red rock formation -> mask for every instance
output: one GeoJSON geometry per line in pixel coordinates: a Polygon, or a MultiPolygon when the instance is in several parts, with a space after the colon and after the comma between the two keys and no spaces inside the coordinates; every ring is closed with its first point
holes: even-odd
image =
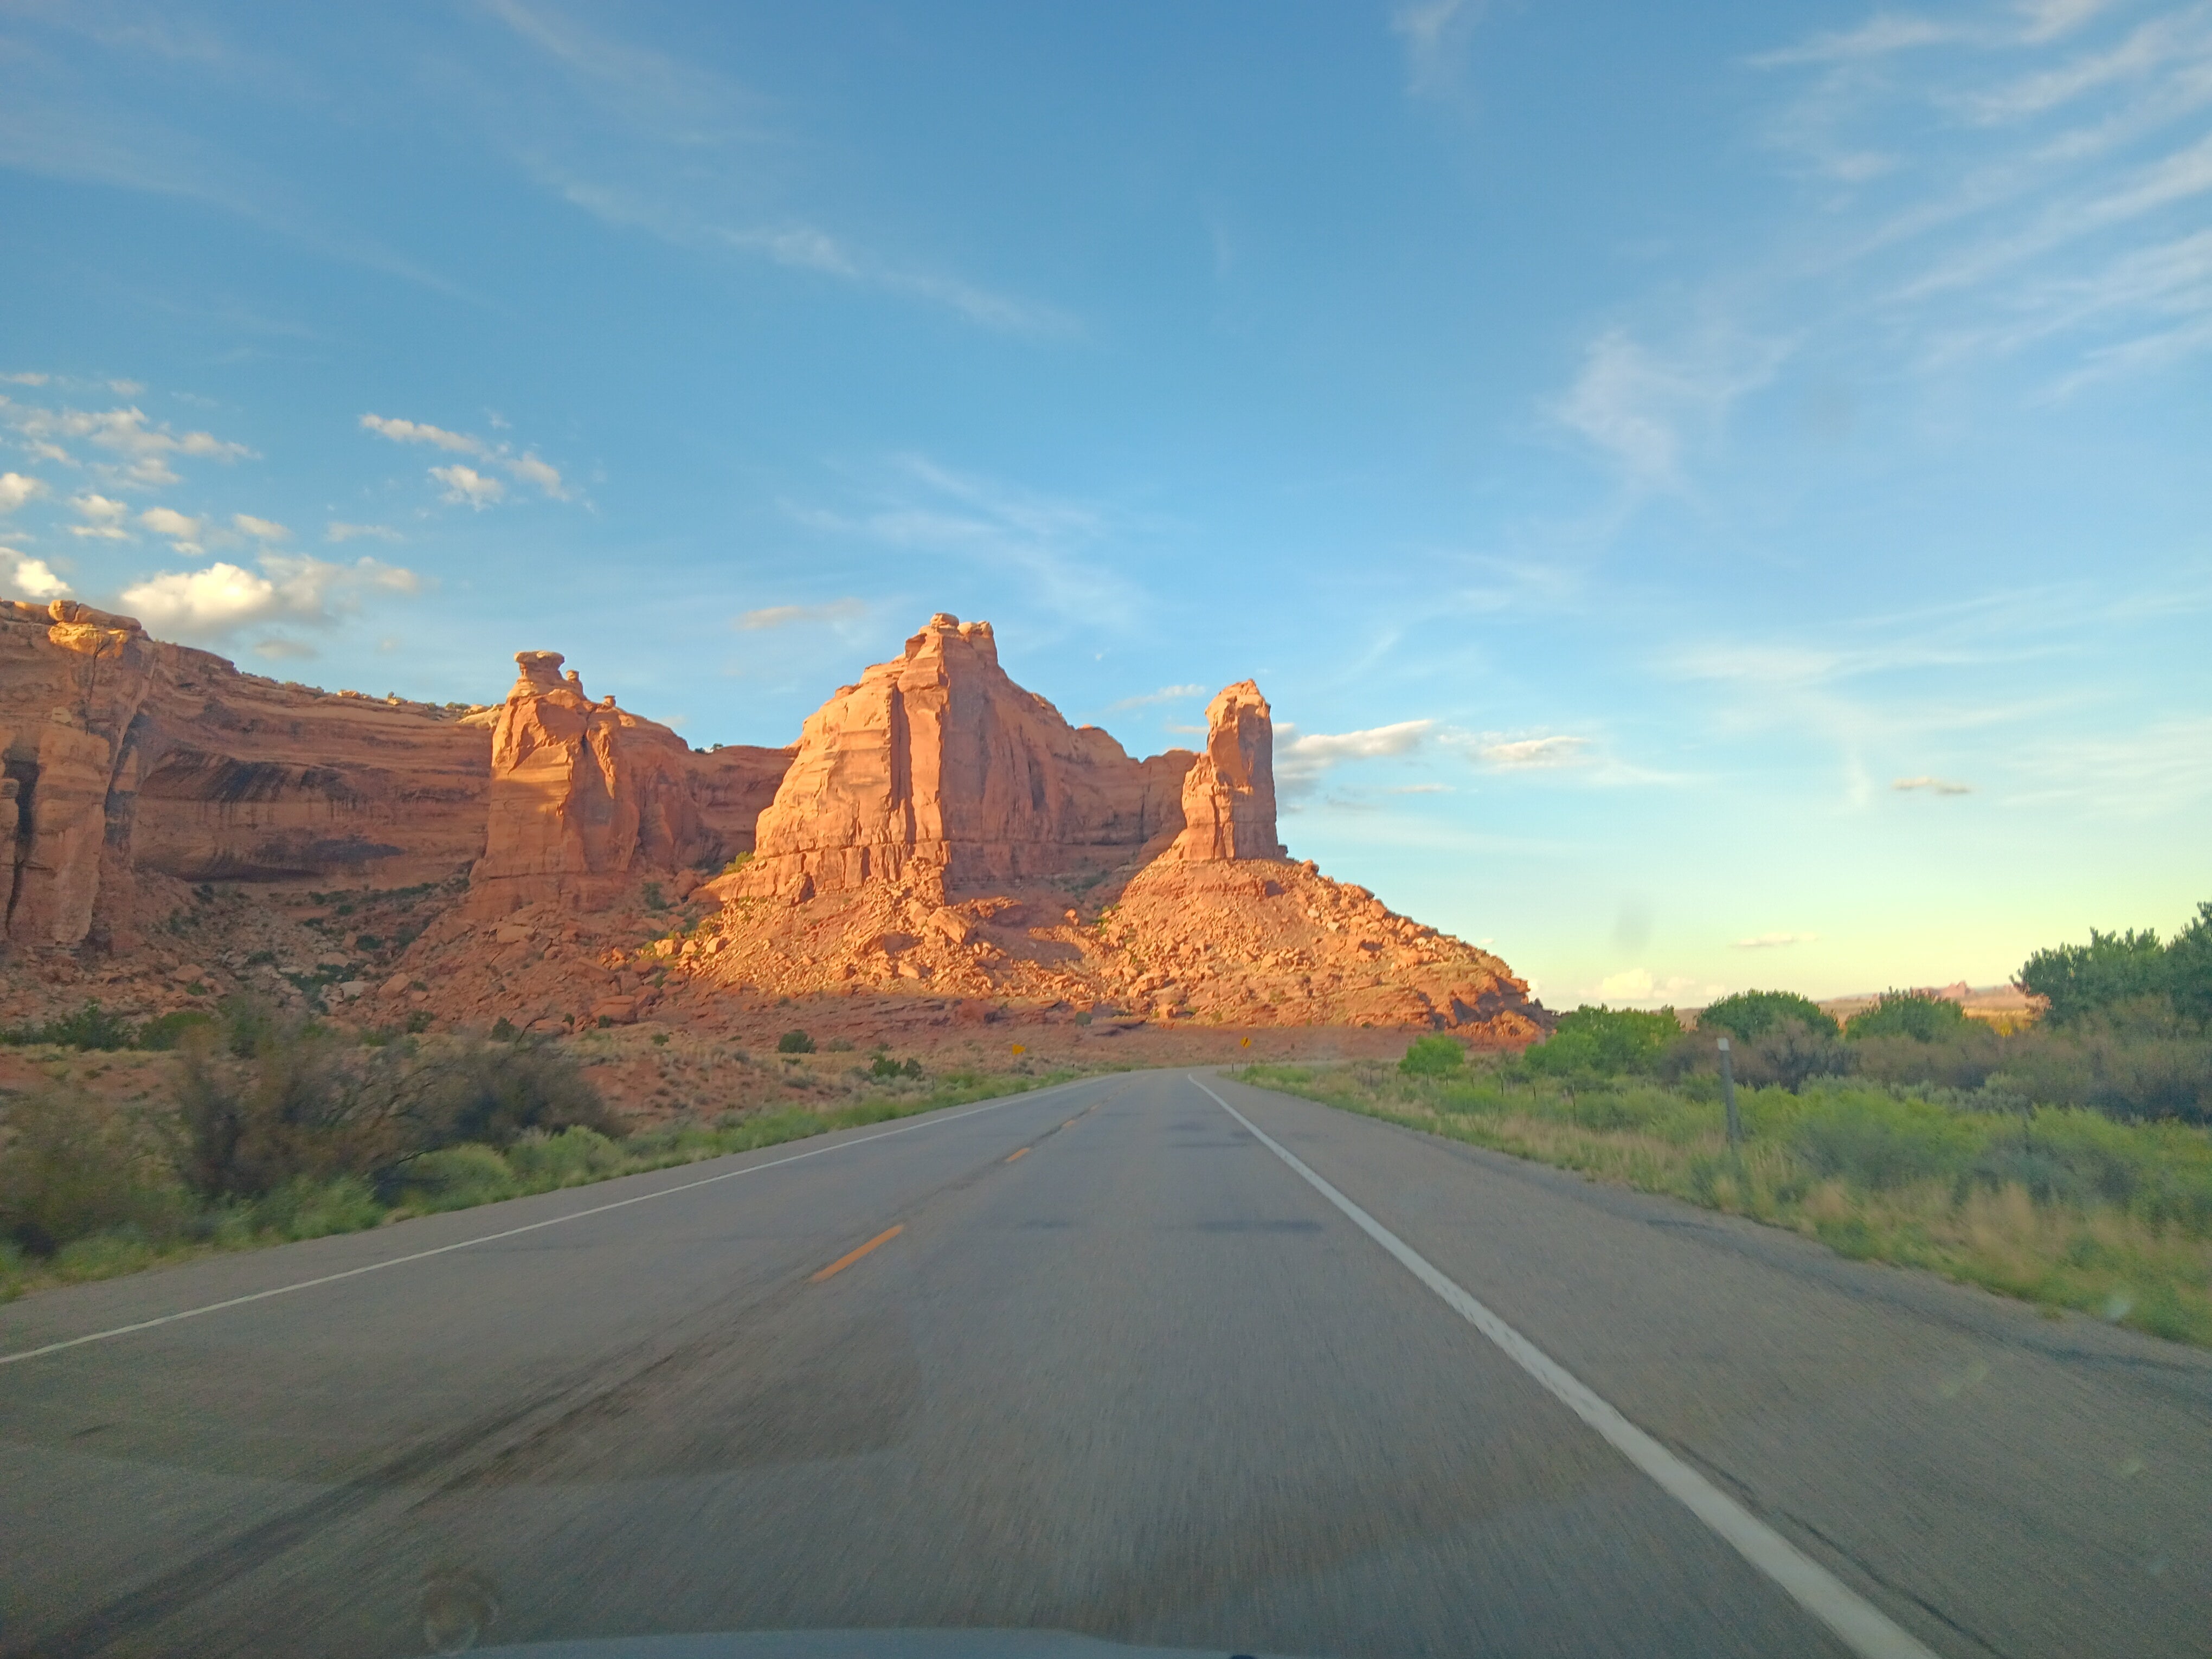
{"type": "Polygon", "coordinates": [[[0,601],[0,754],[15,791],[11,854],[0,875],[9,940],[30,946],[126,945],[152,918],[139,915],[149,879],[373,882],[395,886],[447,878],[463,867],[482,846],[489,733],[461,724],[456,709],[320,692],[243,674],[214,654],[148,639],[137,622],[64,600],[43,607],[0,601]]]}
{"type": "Polygon", "coordinates": [[[1136,762],[1103,729],[1071,727],[1049,702],[1015,684],[1000,666],[991,626],[939,614],[909,641],[901,659],[872,667],[806,720],[789,773],[758,822],[755,861],[730,884],[731,892],[789,896],[852,889],[877,879],[910,880],[937,892],[1082,870],[1111,868],[1181,829],[1181,783],[1194,757],[1182,750],[1136,762]]]}
{"type": "Polygon", "coordinates": [[[709,854],[711,848],[690,793],[687,745],[669,728],[620,710],[611,696],[594,704],[585,696],[576,671],[562,675],[560,653],[532,651],[516,653],[520,675],[496,716],[492,739],[489,816],[484,854],[471,873],[471,912],[488,917],[546,901],[583,910],[602,908],[647,872],[672,872],[709,854]]]}
{"type": "Polygon", "coordinates": [[[1224,689],[1207,707],[1208,746],[1185,776],[1182,803],[1185,825],[1171,849],[1175,859],[1194,862],[1282,859],[1285,852],[1277,838],[1271,710],[1255,682],[1248,679],[1224,689]]]}

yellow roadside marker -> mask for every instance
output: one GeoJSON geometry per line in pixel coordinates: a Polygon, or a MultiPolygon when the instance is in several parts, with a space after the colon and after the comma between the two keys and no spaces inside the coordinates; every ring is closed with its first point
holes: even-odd
{"type": "Polygon", "coordinates": [[[895,1225],[847,1254],[812,1275],[810,1282],[819,1283],[842,1271],[903,1231],[902,1224],[895,1225]]]}

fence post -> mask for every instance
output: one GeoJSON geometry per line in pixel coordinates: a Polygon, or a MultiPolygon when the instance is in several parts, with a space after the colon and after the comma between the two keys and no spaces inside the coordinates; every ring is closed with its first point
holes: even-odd
{"type": "Polygon", "coordinates": [[[1719,1069],[1725,1106],[1728,1135],[1731,1149],[1740,1152],[1742,1141],[1742,1133],[1733,1075],[1730,1042],[1726,1036],[1717,1040],[1719,1069]]]}

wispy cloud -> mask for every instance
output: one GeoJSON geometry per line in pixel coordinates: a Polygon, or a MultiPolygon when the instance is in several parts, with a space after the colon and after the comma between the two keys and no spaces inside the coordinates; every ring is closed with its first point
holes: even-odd
{"type": "Polygon", "coordinates": [[[1607,456],[1632,489],[1681,492],[1688,487],[1685,460],[1692,446],[1716,439],[1732,405],[1769,382],[1789,351],[1787,344],[1717,331],[1664,354],[1641,344],[1624,329],[1609,329],[1586,346],[1581,368],[1571,385],[1550,406],[1553,418],[1607,456]]]}
{"type": "Polygon", "coordinates": [[[395,543],[404,539],[400,532],[388,526],[332,520],[325,526],[325,540],[335,544],[342,544],[349,541],[364,538],[395,543]]]}
{"type": "Polygon", "coordinates": [[[1820,936],[1811,933],[1772,932],[1732,941],[1732,947],[1740,950],[1765,950],[1784,948],[1799,944],[1814,942],[1820,936]]]}
{"type": "Polygon", "coordinates": [[[1279,788],[1291,797],[1310,793],[1324,775],[1336,767],[1351,762],[1402,757],[1414,753],[1437,729],[1437,721],[1419,719],[1339,733],[1304,732],[1290,722],[1276,723],[1274,763],[1279,788]]]}
{"type": "Polygon", "coordinates": [[[1475,744],[1474,754],[1484,764],[1503,769],[1515,769],[1567,767],[1585,763],[1592,757],[1590,738],[1571,735],[1549,735],[1522,738],[1483,740],[1475,744]]]}
{"type": "Polygon", "coordinates": [[[1404,42],[1409,90],[1417,94],[1432,94],[1448,88],[1457,82],[1468,40],[1484,9],[1481,0],[1407,0],[1392,12],[1389,27],[1404,42]]]}
{"type": "Polygon", "coordinates": [[[11,471],[0,472],[0,514],[11,514],[33,499],[48,492],[44,480],[11,471]]]}
{"type": "Polygon", "coordinates": [[[979,326],[1011,334],[1056,337],[1080,333],[1080,321],[1060,307],[1011,293],[918,260],[872,249],[862,236],[827,228],[789,199],[799,192],[790,161],[793,145],[772,117],[770,103],[726,76],[585,25],[566,12],[517,0],[486,0],[486,9],[544,62],[555,66],[573,97],[557,118],[548,119],[544,105],[502,97],[497,82],[471,88],[473,103],[489,112],[508,155],[538,184],[611,227],[643,232],[680,246],[742,255],[848,285],[932,304],[979,326]]]}
{"type": "Polygon", "coordinates": [[[862,505],[830,509],[787,501],[784,510],[794,522],[825,538],[857,540],[955,564],[995,579],[1018,580],[1036,602],[1064,618],[1091,627],[1121,623],[1135,612],[1137,595],[1110,556],[1113,545],[1145,532],[1143,522],[1107,505],[1055,495],[950,467],[920,454],[897,456],[864,486],[862,505]]]}
{"type": "MultiPolygon", "coordinates": [[[[362,428],[396,443],[428,447],[451,453],[465,455],[507,473],[512,479],[532,486],[547,499],[568,501],[572,497],[560,471],[530,450],[518,451],[507,441],[491,442],[471,434],[403,418],[365,413],[358,420],[362,428]]],[[[428,469],[429,476],[444,486],[442,499],[477,508],[504,500],[507,491],[500,480],[458,463],[428,469]]]]}
{"type": "Polygon", "coordinates": [[[1972,785],[1927,775],[1895,779],[1890,787],[1893,791],[1905,793],[1923,793],[1936,796],[1958,796],[1974,793],[1972,785]]]}
{"type": "Polygon", "coordinates": [[[802,625],[834,624],[859,619],[868,612],[866,602],[850,597],[812,605],[790,604],[760,608],[743,612],[732,625],[740,631],[763,631],[802,625]]]}
{"type": "Polygon", "coordinates": [[[136,405],[99,410],[33,406],[0,396],[0,419],[33,453],[64,465],[88,465],[94,474],[111,482],[111,487],[161,487],[180,482],[173,464],[189,459],[228,463],[253,454],[245,445],[202,431],[176,431],[165,422],[152,420],[136,405]],[[96,453],[86,463],[70,447],[73,445],[89,446],[96,453]]]}
{"type": "Polygon", "coordinates": [[[1207,688],[1196,684],[1164,686],[1156,690],[1124,698],[1108,705],[1110,710],[1119,711],[1159,704],[1187,702],[1207,696],[1207,688]]]}

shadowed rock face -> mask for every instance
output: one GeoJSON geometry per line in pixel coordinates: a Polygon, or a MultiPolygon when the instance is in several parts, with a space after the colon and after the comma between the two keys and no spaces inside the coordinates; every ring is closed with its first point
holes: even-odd
{"type": "Polygon", "coordinates": [[[991,626],[939,614],[908,641],[900,659],[872,667],[806,720],[795,757],[772,804],[758,818],[756,860],[736,879],[738,892],[788,896],[851,890],[874,880],[910,880],[939,891],[1115,866],[1166,845],[1182,828],[1182,777],[1195,758],[1181,750],[1138,762],[1102,729],[1071,726],[1048,702],[1014,684],[1000,666],[991,626]]]}
{"type": "Polygon", "coordinates": [[[1248,679],[1224,689],[1208,706],[1208,746],[1185,776],[1182,803],[1185,825],[1172,848],[1175,858],[1193,862],[1282,859],[1285,851],[1277,839],[1277,812],[1272,762],[1273,744],[1271,710],[1255,682],[1248,679]]]}
{"type": "Polygon", "coordinates": [[[0,600],[0,756],[14,799],[0,808],[0,891],[7,939],[25,946],[125,945],[175,902],[160,880],[333,880],[397,886],[453,876],[482,846],[489,735],[434,706],[328,694],[243,674],[214,654],[149,639],[137,622],[63,599],[44,607],[0,600]]]}

